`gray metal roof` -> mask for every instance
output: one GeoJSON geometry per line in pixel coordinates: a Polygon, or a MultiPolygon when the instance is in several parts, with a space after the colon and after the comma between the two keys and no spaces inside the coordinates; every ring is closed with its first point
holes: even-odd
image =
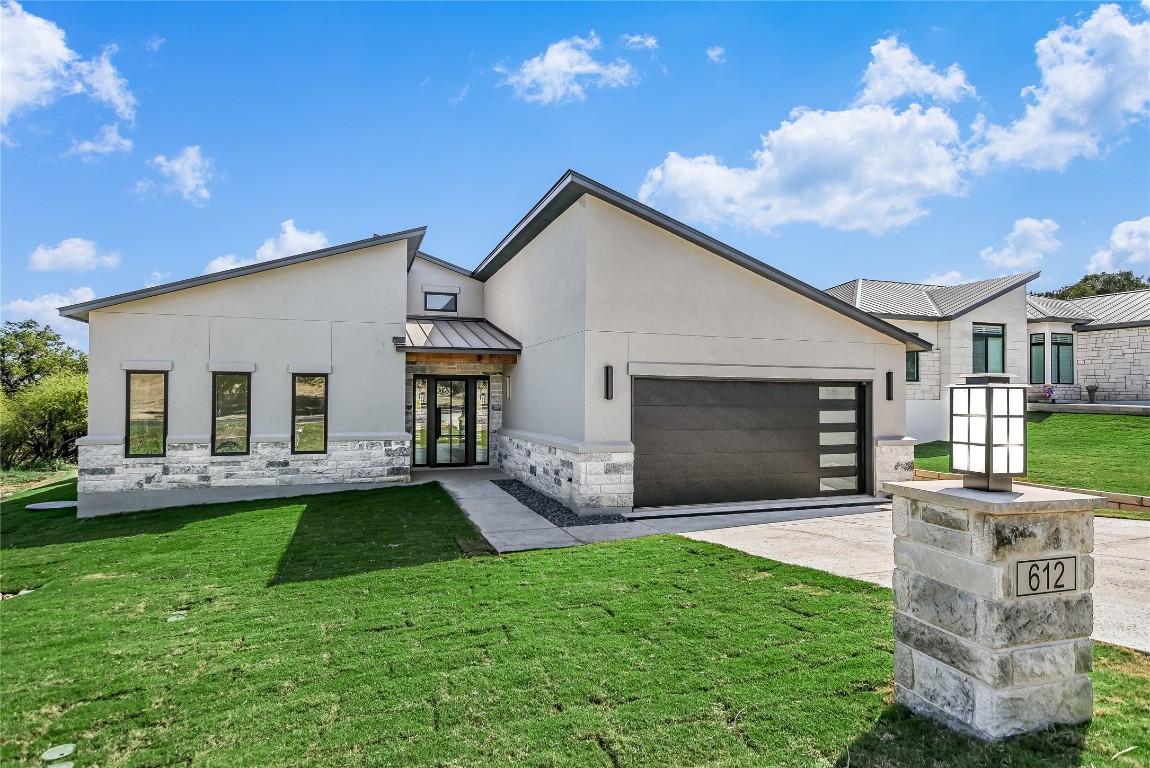
{"type": "Polygon", "coordinates": [[[1094,316],[1071,301],[1061,300],[1043,296],[1027,295],[1027,321],[1048,321],[1077,322],[1093,320],[1094,316]]]}
{"type": "Polygon", "coordinates": [[[916,349],[927,350],[932,348],[929,343],[858,308],[852,303],[827,294],[716,239],[574,171],[568,170],[561,178],[475,269],[472,276],[484,282],[508,262],[569,207],[585,195],[590,195],[752,272],[916,349]]]}
{"type": "Polygon", "coordinates": [[[1150,289],[1088,297],[1071,300],[1073,304],[1089,313],[1094,319],[1075,326],[1079,331],[1089,331],[1128,327],[1150,326],[1150,289]]]}
{"type": "Polygon", "coordinates": [[[419,351],[481,353],[519,353],[522,349],[521,343],[483,318],[456,318],[409,316],[406,325],[406,338],[402,345],[396,344],[405,351],[419,351]]]}
{"type": "Polygon", "coordinates": [[[1037,278],[1040,272],[1031,272],[950,286],[858,279],[827,289],[826,293],[871,314],[892,319],[947,320],[961,316],[1037,278]]]}
{"type": "Polygon", "coordinates": [[[62,316],[86,322],[90,311],[195,287],[339,254],[402,240],[407,240],[408,269],[414,259],[426,231],[426,226],[385,235],[376,235],[372,237],[305,253],[257,263],[128,292],[60,308],[58,313],[62,316]]]}

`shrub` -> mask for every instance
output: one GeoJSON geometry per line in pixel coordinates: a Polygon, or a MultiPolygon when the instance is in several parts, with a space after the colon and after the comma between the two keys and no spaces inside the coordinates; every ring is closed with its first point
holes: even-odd
{"type": "Polygon", "coordinates": [[[47,376],[25,387],[13,394],[0,394],[0,466],[6,468],[27,466],[41,462],[74,461],[76,456],[75,439],[85,434],[87,421],[87,375],[82,373],[62,372],[47,376]]]}

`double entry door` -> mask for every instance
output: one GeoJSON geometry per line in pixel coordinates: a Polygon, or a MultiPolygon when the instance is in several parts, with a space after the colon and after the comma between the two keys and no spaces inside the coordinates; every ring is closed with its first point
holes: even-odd
{"type": "Polygon", "coordinates": [[[413,465],[434,467],[453,466],[466,466],[488,463],[489,418],[489,381],[488,377],[439,376],[415,376],[413,384],[413,465]]]}

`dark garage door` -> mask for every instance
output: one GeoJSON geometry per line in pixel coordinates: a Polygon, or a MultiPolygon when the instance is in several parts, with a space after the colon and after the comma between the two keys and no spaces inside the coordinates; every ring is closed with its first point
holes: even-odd
{"type": "Polygon", "coordinates": [[[856,493],[865,487],[865,458],[860,448],[863,443],[862,386],[854,384],[634,378],[633,383],[633,439],[635,446],[635,507],[801,498],[856,493]]]}

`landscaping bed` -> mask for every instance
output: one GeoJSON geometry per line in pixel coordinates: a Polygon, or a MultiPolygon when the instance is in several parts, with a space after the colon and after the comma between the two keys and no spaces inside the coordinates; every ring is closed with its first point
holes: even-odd
{"type": "Polygon", "coordinates": [[[53,744],[76,743],[75,765],[318,766],[428,765],[651,766],[1013,766],[1142,765],[1150,751],[1150,661],[1143,655],[1103,645],[1095,646],[1096,719],[1087,726],[1063,727],[992,746],[961,737],[892,705],[891,591],[673,535],[495,557],[447,494],[436,484],[177,509],[78,521],[67,510],[26,511],[24,503],[69,498],[75,483],[62,483],[25,494],[6,504],[0,526],[3,592],[35,591],[0,602],[2,765],[43,766],[40,755],[53,744]]]}

